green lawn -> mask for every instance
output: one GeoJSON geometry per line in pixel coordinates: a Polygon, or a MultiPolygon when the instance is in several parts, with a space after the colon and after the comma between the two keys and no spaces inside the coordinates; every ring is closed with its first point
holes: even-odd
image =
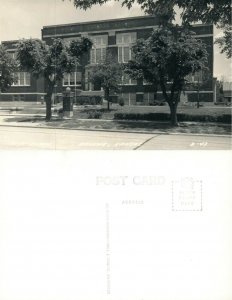
{"type": "MultiPolygon", "coordinates": [[[[114,114],[119,112],[126,113],[146,114],[147,113],[169,113],[169,108],[166,104],[166,106],[134,106],[114,107],[109,111],[105,108],[99,106],[77,107],[74,110],[74,117],[82,119],[88,119],[90,114],[94,114],[95,111],[101,113],[101,119],[114,119],[114,114]]],[[[220,107],[214,106],[195,108],[197,107],[187,107],[179,106],[177,113],[183,113],[193,115],[200,115],[219,116],[225,114],[231,114],[231,108],[227,107],[220,107]]]]}
{"type": "MultiPolygon", "coordinates": [[[[97,118],[109,120],[113,120],[115,113],[136,114],[161,113],[170,113],[168,105],[164,106],[123,106],[123,107],[113,104],[109,112],[105,107],[99,105],[97,106],[74,106],[74,119],[97,119],[97,118]]],[[[231,115],[231,107],[219,107],[211,103],[199,108],[188,106],[179,105],[177,112],[181,114],[193,115],[198,116],[202,115],[213,116],[231,115]]],[[[18,114],[22,114],[45,115],[45,105],[41,104],[22,102],[18,103],[14,102],[0,102],[0,106],[2,110],[0,112],[4,113],[4,107],[8,108],[8,114],[13,113],[12,109],[19,108],[16,112],[18,114]]],[[[62,107],[61,103],[54,107],[53,108],[53,115],[56,116],[58,109],[62,107]]]]}

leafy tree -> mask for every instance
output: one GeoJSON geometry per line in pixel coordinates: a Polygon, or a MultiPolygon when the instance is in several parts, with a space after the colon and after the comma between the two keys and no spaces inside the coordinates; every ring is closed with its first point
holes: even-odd
{"type": "Polygon", "coordinates": [[[90,75],[89,79],[92,83],[102,87],[104,91],[104,97],[107,101],[107,106],[109,111],[109,105],[110,101],[109,96],[111,91],[116,91],[118,90],[118,86],[122,79],[122,68],[121,64],[117,63],[112,55],[108,54],[107,54],[105,59],[103,61],[96,65],[91,68],[90,75]]]}
{"type": "MultiPolygon", "coordinates": [[[[231,0],[122,0],[122,4],[130,9],[132,5],[136,3],[140,5],[143,11],[148,14],[153,14],[161,17],[161,21],[169,21],[174,19],[175,13],[175,8],[178,7],[182,11],[181,15],[183,23],[184,24],[192,22],[202,21],[204,23],[212,23],[223,29],[224,33],[224,38],[220,38],[217,42],[222,48],[222,52],[226,53],[227,57],[231,57],[231,40],[232,36],[231,15],[231,0]]],[[[97,4],[101,5],[111,0],[74,0],[74,5],[79,8],[85,9],[85,10],[89,8],[93,5],[97,4]]]]}
{"type": "Polygon", "coordinates": [[[216,39],[216,43],[218,44],[221,49],[221,53],[225,53],[228,59],[232,57],[232,49],[231,45],[232,37],[232,27],[230,25],[226,25],[225,29],[224,30],[224,36],[221,37],[216,39]]]}
{"type": "Polygon", "coordinates": [[[194,37],[194,33],[187,30],[184,30],[178,26],[171,26],[167,27],[163,27],[153,31],[150,37],[146,40],[138,40],[133,49],[135,55],[134,60],[128,63],[125,68],[125,72],[135,79],[139,78],[143,78],[154,85],[155,87],[160,86],[164,98],[170,107],[171,119],[171,124],[176,127],[177,123],[177,107],[180,100],[180,94],[184,87],[187,75],[192,74],[203,69],[207,61],[207,55],[206,46],[199,40],[194,37]]]}
{"type": "Polygon", "coordinates": [[[13,84],[14,80],[13,73],[16,69],[17,66],[15,60],[12,58],[11,57],[3,45],[0,45],[0,92],[5,91],[13,84]]]}
{"type": "Polygon", "coordinates": [[[47,45],[44,41],[32,39],[27,40],[23,40],[19,42],[17,50],[17,58],[19,61],[22,69],[30,72],[36,77],[43,76],[45,80],[46,100],[46,120],[50,120],[52,115],[51,111],[52,97],[56,83],[64,77],[64,73],[70,73],[73,69],[75,65],[79,63],[79,59],[81,55],[89,50],[92,46],[92,42],[87,38],[82,38],[79,40],[71,41],[71,44],[66,44],[63,40],[59,39],[54,39],[51,45],[47,45]]]}

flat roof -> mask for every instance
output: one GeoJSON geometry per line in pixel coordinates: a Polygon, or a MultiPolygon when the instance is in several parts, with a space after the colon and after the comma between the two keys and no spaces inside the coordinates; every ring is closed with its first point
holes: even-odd
{"type": "Polygon", "coordinates": [[[53,25],[43,26],[43,28],[61,27],[66,26],[88,24],[93,24],[106,22],[121,21],[137,19],[150,18],[157,18],[156,16],[152,15],[145,15],[143,16],[130,17],[120,18],[109,19],[101,20],[90,21],[80,22],[71,23],[61,24],[53,25]]]}
{"type": "MultiPolygon", "coordinates": [[[[59,24],[55,25],[51,25],[43,26],[43,28],[47,28],[60,27],[76,25],[94,24],[108,22],[123,21],[128,20],[143,19],[154,18],[158,18],[157,16],[153,15],[145,15],[141,16],[128,17],[120,18],[108,19],[100,20],[88,21],[71,23],[59,24]]],[[[192,24],[190,25],[196,27],[201,26],[210,26],[214,25],[210,23],[205,24],[201,23],[203,24],[192,24]]]]}

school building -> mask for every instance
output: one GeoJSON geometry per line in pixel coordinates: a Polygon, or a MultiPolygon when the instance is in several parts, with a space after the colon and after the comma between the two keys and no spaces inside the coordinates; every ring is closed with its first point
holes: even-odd
{"type": "MultiPolygon", "coordinates": [[[[127,63],[132,57],[132,47],[137,39],[149,37],[151,31],[159,25],[159,19],[153,16],[141,16],[128,18],[88,22],[49,26],[43,26],[41,39],[50,44],[53,38],[61,38],[67,42],[85,36],[89,37],[93,42],[93,46],[91,50],[82,57],[79,65],[77,65],[71,74],[65,74],[64,79],[56,85],[56,95],[61,95],[64,90],[69,86],[75,95],[102,95],[101,87],[92,85],[88,79],[91,66],[100,62],[105,57],[107,50],[117,59],[119,63],[127,63]]],[[[213,25],[194,25],[192,29],[196,34],[196,37],[204,41],[207,46],[208,56],[208,70],[197,74],[188,78],[191,83],[186,92],[187,101],[196,101],[196,93],[199,93],[200,101],[205,102],[213,102],[213,25]]],[[[123,98],[126,105],[152,105],[155,100],[163,98],[161,90],[154,94],[154,87],[150,84],[141,80],[132,80],[126,75],[124,75],[120,84],[121,87],[118,96],[123,98]]],[[[8,91],[0,95],[0,100],[42,101],[44,95],[44,86],[43,79],[36,79],[26,72],[19,72],[17,75],[17,80],[8,91]]],[[[15,52],[17,41],[2,42],[13,56],[15,52]]]]}

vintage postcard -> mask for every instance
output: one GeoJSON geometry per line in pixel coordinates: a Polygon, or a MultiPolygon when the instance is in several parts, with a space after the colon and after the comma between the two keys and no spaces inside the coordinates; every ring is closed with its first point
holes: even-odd
{"type": "Polygon", "coordinates": [[[209,0],[205,6],[196,1],[165,1],[139,1],[19,0],[1,1],[0,18],[0,300],[232,300],[231,282],[232,278],[231,190],[231,72],[230,17],[229,0],[219,5],[209,0]]]}

